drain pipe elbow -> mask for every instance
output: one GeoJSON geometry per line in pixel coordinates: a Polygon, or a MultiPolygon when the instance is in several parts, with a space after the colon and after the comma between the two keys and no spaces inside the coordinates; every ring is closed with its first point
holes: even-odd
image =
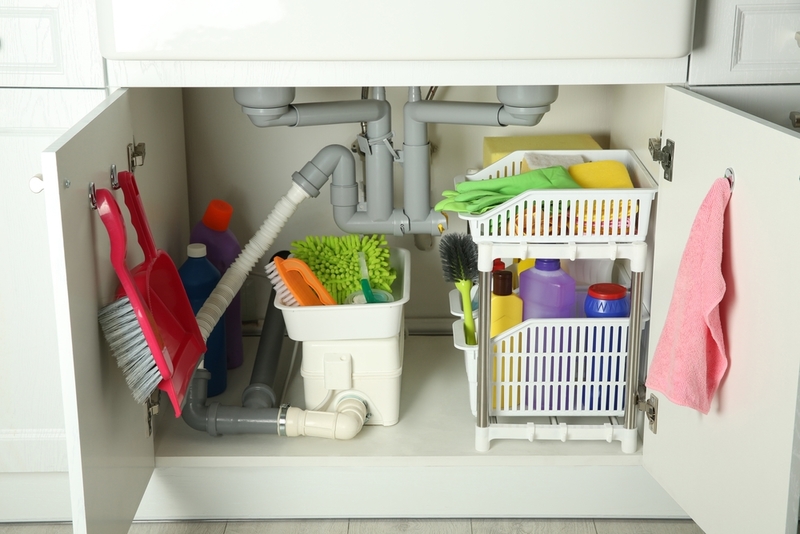
{"type": "Polygon", "coordinates": [[[341,440],[349,440],[356,436],[361,430],[367,418],[367,412],[366,405],[358,399],[351,398],[342,400],[336,407],[336,412],[324,412],[306,411],[298,408],[290,407],[286,410],[285,429],[287,437],[307,436],[341,440]]]}
{"type": "Polygon", "coordinates": [[[294,173],[291,179],[312,197],[317,197],[321,189],[327,181],[329,177],[333,177],[331,189],[332,203],[334,198],[341,198],[342,202],[352,203],[353,206],[357,205],[358,197],[358,190],[355,177],[355,160],[350,150],[340,145],[328,145],[319,151],[315,157],[303,166],[301,170],[294,173]]]}
{"type": "Polygon", "coordinates": [[[210,372],[203,368],[198,368],[191,380],[190,386],[187,390],[186,397],[186,401],[182,410],[181,417],[192,429],[205,432],[207,429],[207,418],[208,410],[205,404],[207,396],[207,384],[211,376],[210,372]]]}
{"type": "Polygon", "coordinates": [[[503,125],[535,126],[540,122],[544,114],[550,110],[550,105],[557,99],[559,87],[555,85],[544,85],[540,86],[497,86],[497,99],[503,104],[498,116],[499,122],[503,125]]]}

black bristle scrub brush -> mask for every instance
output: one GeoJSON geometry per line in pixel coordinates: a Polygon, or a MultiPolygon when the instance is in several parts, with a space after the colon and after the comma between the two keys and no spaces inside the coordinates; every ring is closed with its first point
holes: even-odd
{"type": "Polygon", "coordinates": [[[445,281],[454,283],[461,295],[464,314],[464,330],[466,343],[470,345],[476,345],[475,327],[470,296],[473,283],[478,278],[478,249],[471,236],[467,234],[452,233],[444,235],[441,239],[439,247],[445,281]]]}

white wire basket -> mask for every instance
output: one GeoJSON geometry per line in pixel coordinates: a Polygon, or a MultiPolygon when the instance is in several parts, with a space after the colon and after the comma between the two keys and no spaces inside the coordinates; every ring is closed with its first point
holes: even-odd
{"type": "MultiPolygon", "coordinates": [[[[490,370],[491,375],[490,416],[623,416],[626,384],[626,366],[629,347],[629,318],[576,318],[572,319],[532,319],[524,322],[492,339],[490,370]]],[[[464,352],[472,413],[476,414],[477,376],[477,345],[466,345],[462,319],[453,323],[454,346],[464,352]]]]}
{"type": "Polygon", "coordinates": [[[632,151],[626,150],[597,150],[593,151],[516,151],[477,173],[455,178],[457,182],[464,180],[472,181],[498,178],[520,174],[526,152],[557,155],[580,155],[587,161],[616,160],[625,164],[635,188],[629,189],[557,189],[528,191],[480,215],[458,214],[467,221],[474,241],[479,242],[511,243],[628,242],[643,241],[647,235],[652,201],[657,191],[657,184],[632,151]]]}

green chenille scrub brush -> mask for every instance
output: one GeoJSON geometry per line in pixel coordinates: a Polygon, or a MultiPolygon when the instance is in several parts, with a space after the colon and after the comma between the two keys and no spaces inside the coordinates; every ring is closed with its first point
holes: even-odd
{"type": "Polygon", "coordinates": [[[391,292],[391,286],[396,277],[396,271],[390,267],[389,258],[390,252],[384,235],[359,236],[353,234],[342,236],[309,236],[304,240],[291,242],[291,253],[306,263],[338,304],[343,304],[349,295],[362,289],[362,277],[359,261],[359,252],[363,252],[368,272],[368,279],[372,289],[391,292]]]}
{"type": "Polygon", "coordinates": [[[478,248],[470,235],[454,233],[442,236],[439,247],[445,281],[455,284],[461,295],[464,314],[464,330],[466,343],[470,345],[476,345],[475,326],[472,311],[470,294],[474,281],[478,276],[478,248]]]}

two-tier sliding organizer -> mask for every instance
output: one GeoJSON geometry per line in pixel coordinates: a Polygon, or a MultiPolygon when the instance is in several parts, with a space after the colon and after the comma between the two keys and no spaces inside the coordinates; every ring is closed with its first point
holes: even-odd
{"type": "MultiPolygon", "coordinates": [[[[479,252],[479,309],[477,346],[465,345],[461,320],[454,324],[454,344],[464,352],[476,420],[476,450],[487,451],[493,439],[562,440],[593,440],[620,441],[623,453],[635,453],[638,442],[636,411],[642,328],[642,279],[646,265],[647,247],[645,241],[657,185],[633,152],[622,150],[598,151],[536,151],[543,154],[580,155],[587,161],[614,160],[624,162],[635,188],[624,189],[531,190],[479,215],[459,215],[466,220],[479,252]],[[587,318],[579,316],[567,319],[530,319],[490,339],[488,325],[490,321],[491,275],[494,258],[629,259],[631,278],[631,312],[629,318],[587,318]],[[505,422],[512,417],[526,418],[524,422],[505,422]]],[[[479,172],[459,179],[484,180],[522,173],[525,150],[511,154],[479,172]]]]}

